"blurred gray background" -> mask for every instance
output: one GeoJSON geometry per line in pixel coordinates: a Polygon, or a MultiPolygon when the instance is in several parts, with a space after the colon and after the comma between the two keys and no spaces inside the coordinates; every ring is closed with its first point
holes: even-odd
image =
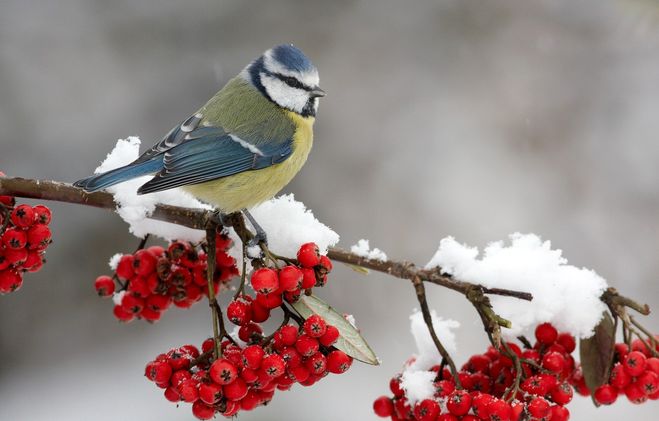
{"type": "MultiPolygon", "coordinates": [[[[78,0],[43,1],[3,0],[0,5],[0,168],[9,175],[72,181],[89,174],[119,138],[137,135],[150,144],[199,106],[250,60],[274,44],[291,41],[303,49],[320,69],[321,84],[328,94],[319,108],[314,149],[306,167],[288,189],[340,234],[346,248],[363,237],[392,256],[425,264],[446,234],[479,248],[514,231],[538,233],[562,250],[573,265],[591,267],[617,287],[659,309],[659,49],[659,7],[650,0],[476,1],[358,1],[78,0]]],[[[98,274],[108,273],[107,260],[115,252],[132,250],[137,243],[117,216],[102,210],[52,203],[54,243],[48,250],[48,262],[40,273],[28,276],[20,292],[0,298],[0,420],[190,420],[190,406],[175,408],[142,375],[144,364],[162,351],[188,342],[199,344],[209,332],[209,317],[203,304],[189,311],[171,309],[157,325],[116,323],[111,314],[111,303],[96,297],[91,283],[98,274]]],[[[356,364],[346,376],[330,376],[315,386],[277,394],[269,407],[240,415],[243,420],[372,420],[371,400],[388,391],[388,380],[414,350],[407,319],[415,305],[414,291],[406,282],[375,274],[365,278],[341,266],[319,295],[354,316],[384,364],[377,368],[356,364]]],[[[462,322],[458,338],[461,359],[486,347],[476,315],[464,300],[450,291],[430,287],[430,301],[439,314],[462,322]]],[[[584,398],[570,405],[574,420],[656,419],[657,402],[638,407],[623,402],[597,410],[584,398]]],[[[652,316],[646,326],[659,332],[659,318],[652,316]]]]}

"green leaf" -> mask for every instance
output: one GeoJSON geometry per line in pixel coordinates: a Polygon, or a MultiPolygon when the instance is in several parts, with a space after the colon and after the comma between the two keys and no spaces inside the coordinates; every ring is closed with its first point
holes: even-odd
{"type": "Polygon", "coordinates": [[[328,304],[313,295],[310,296],[302,295],[298,301],[292,304],[296,311],[305,319],[314,314],[319,315],[324,318],[327,323],[334,326],[339,330],[340,336],[333,346],[355,359],[371,365],[379,365],[379,362],[375,354],[355,327],[346,320],[343,315],[336,311],[328,304]]]}
{"type": "Polygon", "coordinates": [[[608,380],[613,360],[615,347],[615,325],[609,313],[605,311],[601,320],[594,330],[594,334],[592,337],[580,340],[580,356],[583,373],[587,387],[591,392],[607,382],[608,380]]]}

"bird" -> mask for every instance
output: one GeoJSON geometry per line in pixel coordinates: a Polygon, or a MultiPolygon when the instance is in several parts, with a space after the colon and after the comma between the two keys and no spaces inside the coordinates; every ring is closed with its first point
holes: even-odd
{"type": "Polygon", "coordinates": [[[73,185],[87,192],[95,192],[137,177],[152,175],[151,179],[137,189],[137,194],[147,194],[179,187],[201,201],[214,207],[220,216],[241,211],[248,217],[257,232],[258,241],[267,240],[266,235],[247,210],[272,198],[292,180],[306,162],[313,143],[313,128],[320,98],[327,94],[319,86],[318,70],[301,50],[291,44],[280,44],[266,51],[248,65],[199,109],[172,129],[163,138],[128,165],[76,181],[73,185]]]}

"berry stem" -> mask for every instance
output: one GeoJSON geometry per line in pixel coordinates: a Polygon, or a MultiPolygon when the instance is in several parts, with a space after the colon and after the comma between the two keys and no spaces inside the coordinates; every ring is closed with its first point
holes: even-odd
{"type": "Polygon", "coordinates": [[[452,376],[457,388],[461,390],[462,386],[455,364],[450,355],[441,342],[438,337],[433,326],[432,317],[427,302],[424,283],[420,278],[416,277],[412,281],[422,313],[424,321],[428,329],[432,339],[439,353],[449,366],[452,376]]]}
{"type": "Polygon", "coordinates": [[[150,234],[147,233],[140,241],[134,253],[135,253],[140,250],[145,248],[147,241],[149,240],[150,234]]]}
{"type": "Polygon", "coordinates": [[[246,280],[247,264],[247,250],[246,243],[242,240],[242,263],[241,278],[239,287],[234,295],[233,300],[236,300],[244,292],[244,288],[246,280]]]}
{"type": "Polygon", "coordinates": [[[217,360],[221,355],[221,347],[220,324],[221,310],[215,298],[214,279],[216,254],[215,245],[216,228],[210,228],[206,230],[206,237],[208,250],[207,253],[207,272],[208,294],[209,307],[211,308],[214,345],[214,356],[217,360]]]}
{"type": "Polygon", "coordinates": [[[502,396],[506,401],[510,403],[515,399],[519,391],[521,380],[523,373],[519,356],[513,351],[511,349],[505,341],[501,341],[501,345],[505,354],[513,361],[515,368],[515,376],[513,384],[508,388],[506,390],[502,396]]]}

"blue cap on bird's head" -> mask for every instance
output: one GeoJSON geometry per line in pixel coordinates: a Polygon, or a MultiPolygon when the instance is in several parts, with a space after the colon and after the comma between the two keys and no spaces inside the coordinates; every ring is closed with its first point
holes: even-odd
{"type": "Polygon", "coordinates": [[[267,98],[281,107],[295,112],[304,116],[315,116],[318,105],[318,98],[325,96],[325,92],[318,86],[319,78],[317,69],[301,50],[291,44],[282,44],[267,50],[264,54],[254,61],[240,75],[251,83],[267,98]]]}

